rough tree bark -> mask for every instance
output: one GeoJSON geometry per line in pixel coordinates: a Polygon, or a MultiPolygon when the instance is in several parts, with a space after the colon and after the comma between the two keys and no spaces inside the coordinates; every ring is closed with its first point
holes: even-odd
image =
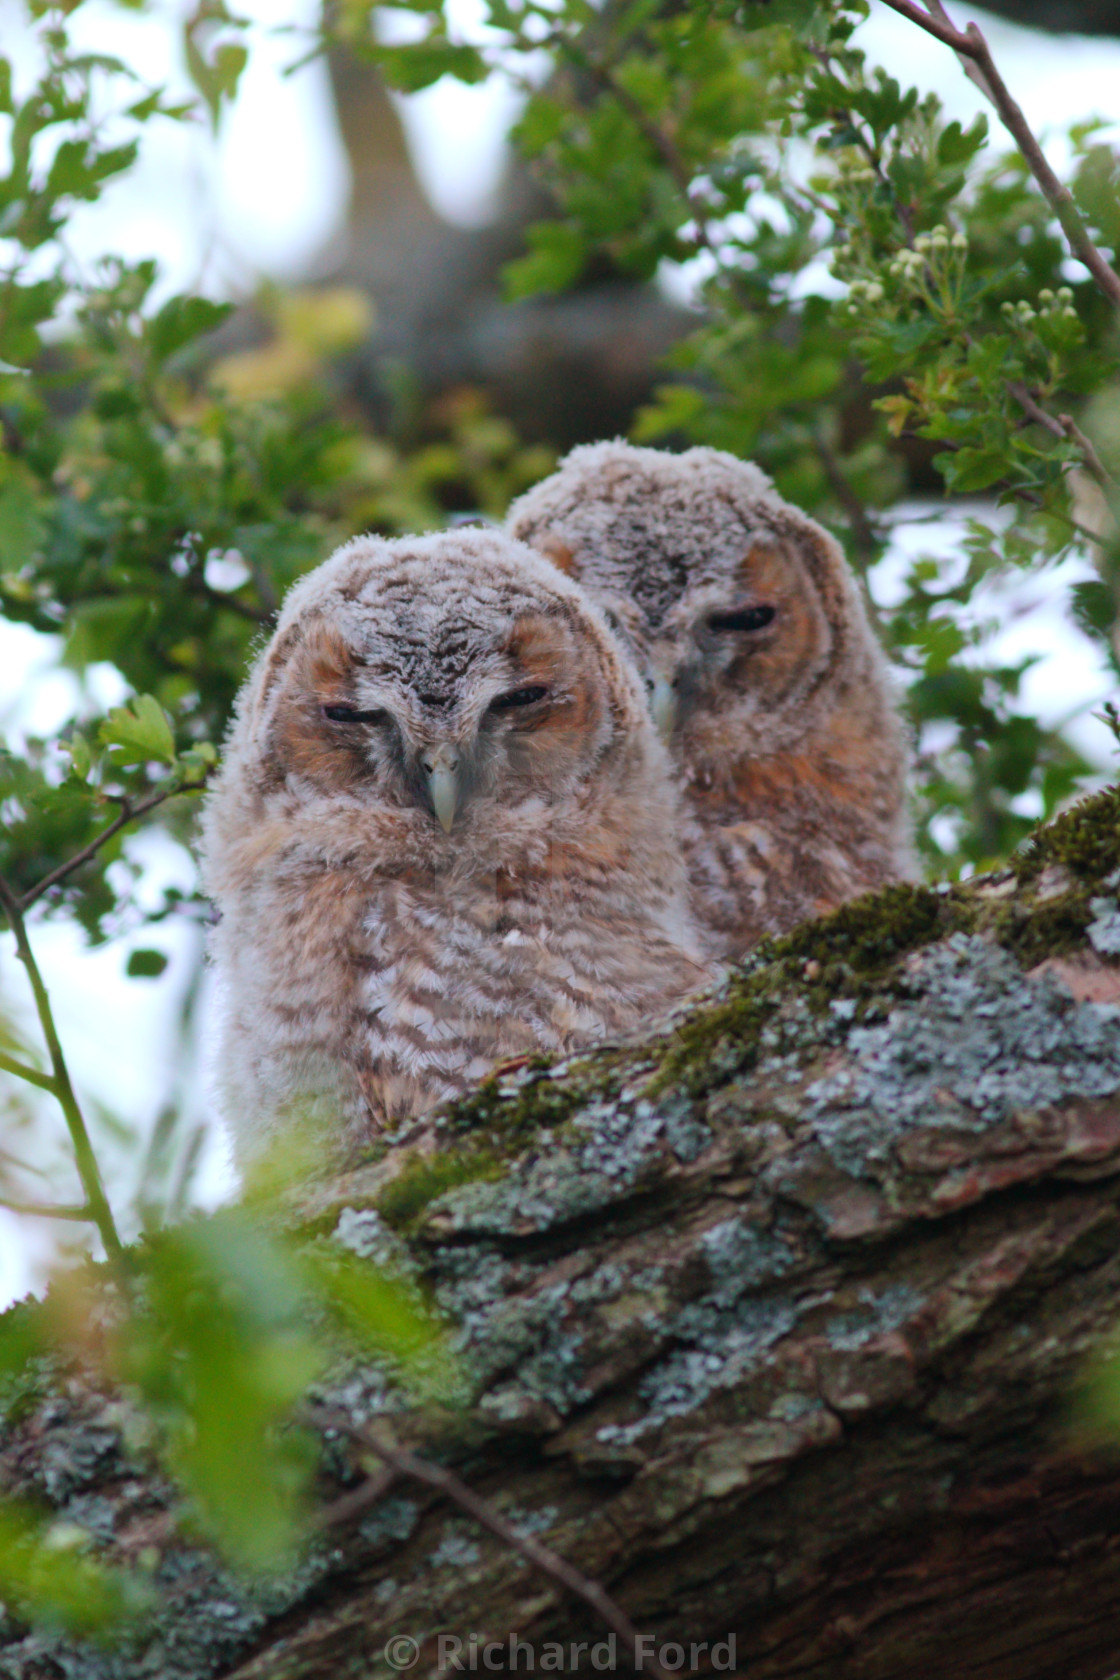
{"type": "MultiPolygon", "coordinates": [[[[643,1632],[687,1644],[735,1637],[737,1672],[769,1680],[1103,1680],[1120,1666],[1120,1460],[1070,1431],[1078,1385],[1113,1333],[1120,1263],[1120,789],[1063,816],[1003,873],[958,887],[896,886],[759,951],[724,987],[664,1033],[554,1067],[513,1067],[438,1119],[437,1153],[423,1162],[393,1154],[304,1194],[308,1230],[422,1274],[460,1326],[474,1394],[468,1411],[440,1419],[393,1414],[396,1437],[455,1467],[511,1519],[603,1582],[643,1632]]],[[[174,1526],[171,1491],[127,1447],[118,1399],[77,1378],[32,1406],[0,1436],[0,1479],[14,1491],[37,1490],[119,1562],[157,1548],[164,1606],[128,1652],[86,1650],[9,1623],[0,1630],[0,1674],[15,1680],[131,1680],[142,1675],[299,1680],[390,1673],[381,1653],[393,1633],[419,1642],[418,1675],[434,1671],[437,1632],[542,1642],[602,1639],[590,1615],[430,1490],[401,1483],[355,1527],[324,1539],[293,1578],[262,1593],[240,1588],[174,1526]]],[[[383,1379],[363,1367],[330,1396],[356,1419],[385,1407],[383,1379]]],[[[336,1438],[329,1461],[356,1474],[351,1446],[336,1438]]]]}

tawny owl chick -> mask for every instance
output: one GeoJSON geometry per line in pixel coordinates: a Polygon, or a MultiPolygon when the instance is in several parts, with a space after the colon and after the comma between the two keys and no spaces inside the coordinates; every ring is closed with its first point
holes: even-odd
{"type": "Polygon", "coordinates": [[[712,953],[735,957],[767,933],[780,931],[910,871],[904,793],[908,750],[891,679],[847,564],[834,540],[811,519],[779,498],[762,471],[721,451],[698,447],[679,455],[614,442],[576,448],[553,474],[514,503],[507,527],[584,584],[632,649],[646,677],[652,715],[670,744],[685,802],[684,841],[696,912],[712,953]]]}
{"type": "Polygon", "coordinates": [[[627,1030],[705,981],[689,919],[672,769],[648,717],[641,680],[585,593],[535,553],[495,531],[463,530],[417,539],[357,538],[296,585],[243,691],[204,827],[205,880],[221,914],[212,949],[223,1003],[218,1083],[242,1161],[258,1156],[278,1128],[311,1119],[345,1152],[380,1129],[408,1120],[481,1078],[495,1061],[541,1050],[561,1052],[627,1030]]]}

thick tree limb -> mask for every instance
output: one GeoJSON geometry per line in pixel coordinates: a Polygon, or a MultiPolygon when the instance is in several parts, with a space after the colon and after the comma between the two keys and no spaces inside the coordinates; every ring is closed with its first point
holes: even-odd
{"type": "MultiPolygon", "coordinates": [[[[713,1643],[734,1638],[736,1672],[771,1680],[1107,1680],[1120,1650],[1120,1462],[1074,1431],[1078,1388],[1114,1333],[1120,1273],[1120,792],[1065,816],[1008,872],[947,890],[893,887],[756,954],[723,991],[658,1035],[558,1066],[513,1068],[436,1120],[436,1163],[396,1152],[301,1194],[300,1215],[356,1252],[413,1270],[458,1323],[473,1398],[462,1414],[392,1414],[393,1442],[452,1474],[606,1592],[653,1645],[682,1644],[682,1667],[710,1664],[713,1643]],[[437,1195],[438,1164],[453,1157],[469,1181],[437,1195]]],[[[499,1534],[482,1532],[434,1487],[400,1479],[356,1526],[324,1535],[300,1571],[262,1595],[235,1586],[173,1521],[169,1490],[128,1457],[116,1398],[72,1381],[0,1436],[0,1476],[14,1493],[43,1495],[117,1563],[158,1549],[161,1605],[137,1643],[120,1652],[77,1651],[50,1634],[0,1628],[0,1675],[301,1680],[386,1674],[390,1637],[416,1641],[415,1675],[435,1673],[441,1634],[483,1642],[581,1643],[580,1671],[603,1630],[559,1585],[541,1580],[499,1534]]],[[[360,1372],[323,1398],[365,1428],[386,1396],[360,1372]]]]}

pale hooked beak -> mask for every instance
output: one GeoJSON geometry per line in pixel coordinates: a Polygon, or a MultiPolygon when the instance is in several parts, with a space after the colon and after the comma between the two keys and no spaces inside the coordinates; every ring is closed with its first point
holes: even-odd
{"type": "Polygon", "coordinates": [[[671,737],[677,720],[678,710],[678,697],[675,687],[667,678],[658,676],[653,682],[649,703],[652,719],[659,734],[663,740],[668,741],[671,737]]]}
{"type": "Polygon", "coordinates": [[[421,753],[419,761],[429,790],[434,812],[445,832],[451,832],[459,800],[459,753],[454,747],[445,743],[421,753]]]}

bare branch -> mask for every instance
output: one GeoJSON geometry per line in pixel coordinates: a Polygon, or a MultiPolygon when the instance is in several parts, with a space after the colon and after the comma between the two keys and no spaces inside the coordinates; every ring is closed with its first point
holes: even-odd
{"type": "MultiPolygon", "coordinates": [[[[368,1429],[354,1424],[341,1412],[317,1406],[308,1408],[312,1420],[321,1427],[335,1428],[372,1452],[395,1473],[422,1482],[446,1496],[558,1586],[578,1597],[601,1618],[636,1658],[638,1650],[638,1632],[623,1611],[598,1583],[581,1574],[570,1563],[529,1535],[519,1532],[493,1505],[468,1486],[454,1472],[380,1439],[368,1429]]],[[[644,1656],[642,1667],[658,1680],[669,1680],[667,1673],[651,1657],[644,1656]]],[[[683,1673],[676,1680],[687,1680],[683,1673]]]]}
{"type": "Polygon", "coordinates": [[[314,1526],[321,1530],[346,1525],[354,1521],[380,1502],[400,1479],[396,1469],[386,1466],[376,1475],[369,1476],[354,1491],[342,1496],[315,1514],[314,1526]]]}
{"type": "Polygon", "coordinates": [[[912,0],[883,0],[883,3],[973,63],[983,76],[983,89],[1025,157],[1035,179],[1057,217],[1073,253],[1090,272],[1103,293],[1115,306],[1120,307],[1120,279],[1092,240],[1069,191],[1054,172],[1034,136],[1021,109],[1003,81],[985,39],[976,24],[970,21],[965,32],[955,29],[941,3],[928,12],[912,0]]]}
{"type": "Polygon", "coordinates": [[[4,1071],[51,1093],[56,1094],[55,1082],[52,1077],[0,1051],[0,1071],[4,1071]]]}
{"type": "Polygon", "coordinates": [[[17,900],[20,911],[28,909],[53,886],[57,884],[90,860],[111,839],[130,822],[141,817],[176,795],[197,791],[205,785],[204,777],[196,782],[179,783],[176,787],[161,790],[134,804],[128,797],[120,799],[121,810],[119,815],[89,843],[43,878],[17,900]]]}
{"type": "Polygon", "coordinates": [[[1068,414],[1061,414],[1057,418],[1069,438],[1077,444],[1082,450],[1088,470],[1103,488],[1116,489],[1117,481],[1107,470],[1092,442],[1079,427],[1073,417],[1068,414]]]}
{"type": "Polygon", "coordinates": [[[864,505],[844,473],[837,455],[823,435],[815,434],[813,442],[830,487],[848,520],[857,554],[865,569],[877,558],[881,545],[864,505]]]}
{"type": "Polygon", "coordinates": [[[0,1197],[0,1209],[22,1215],[50,1218],[73,1221],[93,1221],[93,1212],[88,1204],[58,1204],[26,1202],[0,1197]]]}
{"type": "Polygon", "coordinates": [[[1024,382],[1016,380],[1007,380],[1007,390],[1023,410],[1029,420],[1040,425],[1052,435],[1062,441],[1067,441],[1067,433],[1062,424],[1039,405],[1024,382]]]}

